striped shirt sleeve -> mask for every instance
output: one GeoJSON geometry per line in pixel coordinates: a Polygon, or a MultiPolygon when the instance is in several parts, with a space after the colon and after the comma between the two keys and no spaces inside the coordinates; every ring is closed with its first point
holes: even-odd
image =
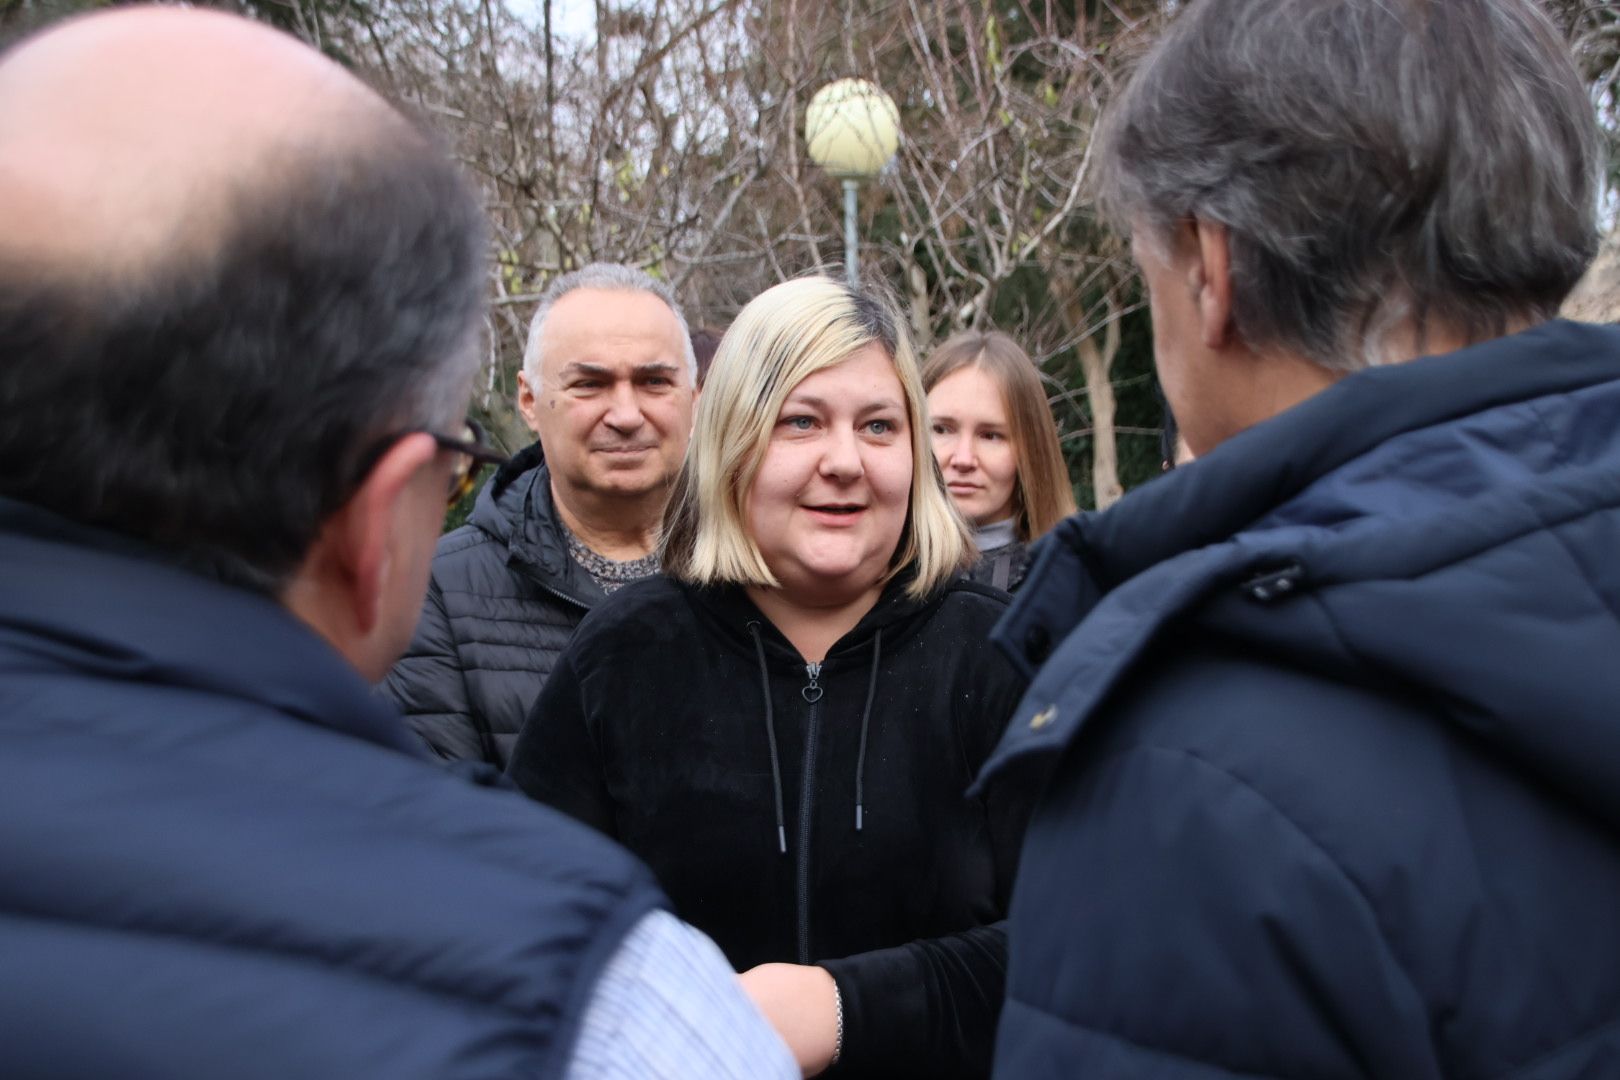
{"type": "Polygon", "coordinates": [[[796,1080],[801,1075],[788,1050],[748,998],[719,948],[706,936],[667,912],[655,911],[640,919],[603,970],[590,1000],[567,1074],[568,1080],[669,1080],[693,1076],[722,1080],[796,1080]]]}

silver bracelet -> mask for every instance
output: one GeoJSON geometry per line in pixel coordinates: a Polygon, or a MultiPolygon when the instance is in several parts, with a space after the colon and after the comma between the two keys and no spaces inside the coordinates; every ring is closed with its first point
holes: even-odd
{"type": "Polygon", "coordinates": [[[844,1016],[841,993],[835,979],[834,984],[836,1023],[835,1047],[828,1065],[829,1069],[840,1061],[844,1034],[844,1016]]]}

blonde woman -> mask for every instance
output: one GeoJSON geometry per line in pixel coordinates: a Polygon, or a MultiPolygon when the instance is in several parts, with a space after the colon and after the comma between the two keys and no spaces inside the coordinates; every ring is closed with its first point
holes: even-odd
{"type": "Polygon", "coordinates": [[[664,577],[624,588],[585,621],[551,677],[515,749],[510,773],[524,790],[613,836],[652,865],[680,915],[716,939],[810,1076],[837,1061],[839,1076],[984,1076],[1004,986],[1004,913],[1025,807],[963,795],[1018,700],[1016,677],[985,640],[1004,606],[1001,595],[960,577],[972,551],[930,453],[921,380],[903,327],[888,300],[818,276],[777,286],[751,301],[726,334],[709,374],[687,457],[666,518],[664,577]]]}
{"type": "Polygon", "coordinates": [[[933,449],[956,507],[975,529],[974,541],[981,554],[971,573],[974,579],[1011,592],[1019,587],[1027,565],[1026,547],[1077,507],[1046,395],[1033,360],[1006,333],[969,331],[952,336],[931,353],[922,371],[928,398],[933,449]]]}

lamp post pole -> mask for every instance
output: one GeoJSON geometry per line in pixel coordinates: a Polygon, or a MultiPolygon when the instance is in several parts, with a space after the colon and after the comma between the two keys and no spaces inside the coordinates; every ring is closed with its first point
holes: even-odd
{"type": "Polygon", "coordinates": [[[849,286],[853,289],[859,286],[858,259],[857,211],[857,200],[858,182],[850,177],[842,180],[844,200],[844,232],[846,279],[849,286]]]}
{"type": "Polygon", "coordinates": [[[805,132],[810,158],[842,182],[844,210],[845,276],[850,288],[858,287],[858,182],[877,177],[893,157],[899,143],[899,113],[892,99],[878,86],[866,80],[850,78],[830,83],[815,94],[806,111],[805,132]]]}

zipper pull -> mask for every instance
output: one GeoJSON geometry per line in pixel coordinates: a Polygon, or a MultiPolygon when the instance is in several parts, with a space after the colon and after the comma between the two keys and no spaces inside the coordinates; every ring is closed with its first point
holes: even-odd
{"type": "Polygon", "coordinates": [[[823,689],[819,684],[819,677],[821,669],[821,662],[806,663],[806,669],[809,679],[808,684],[801,689],[801,694],[806,701],[813,704],[822,697],[823,689]]]}

